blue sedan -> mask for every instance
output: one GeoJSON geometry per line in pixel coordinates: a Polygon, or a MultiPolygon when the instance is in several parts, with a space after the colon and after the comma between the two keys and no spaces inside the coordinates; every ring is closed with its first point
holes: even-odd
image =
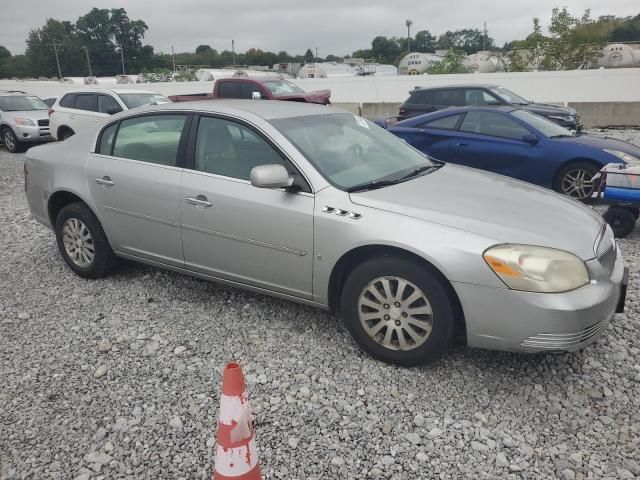
{"type": "Polygon", "coordinates": [[[514,107],[462,107],[448,109],[412,118],[384,127],[423,152],[437,159],[501,174],[549,188],[583,201],[592,196],[595,187],[592,177],[607,163],[640,163],[640,148],[629,143],[607,137],[576,133],[562,127],[542,117],[514,107]]]}

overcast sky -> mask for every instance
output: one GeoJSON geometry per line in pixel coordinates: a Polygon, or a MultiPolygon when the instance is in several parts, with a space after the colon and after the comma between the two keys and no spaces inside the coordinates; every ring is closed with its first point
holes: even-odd
{"type": "Polygon", "coordinates": [[[231,49],[231,39],[235,39],[236,52],[255,47],[276,52],[283,49],[292,54],[304,53],[307,48],[318,49],[319,56],[349,54],[358,49],[368,47],[375,36],[406,36],[405,19],[413,20],[412,33],[425,29],[437,35],[445,31],[463,28],[481,28],[485,20],[490,34],[500,46],[506,41],[522,38],[531,31],[532,18],[538,15],[546,26],[553,7],[566,4],[574,15],[580,16],[586,8],[591,8],[593,17],[606,14],[624,16],[640,14],[640,2],[636,0],[481,0],[316,0],[312,2],[301,0],[28,0],[0,0],[0,42],[14,54],[24,53],[26,37],[30,29],[40,26],[49,18],[74,21],[95,6],[101,8],[125,8],[132,19],[143,19],[149,27],[144,42],[154,46],[156,52],[168,52],[173,44],[176,52],[193,51],[198,44],[208,44],[217,50],[231,49]]]}

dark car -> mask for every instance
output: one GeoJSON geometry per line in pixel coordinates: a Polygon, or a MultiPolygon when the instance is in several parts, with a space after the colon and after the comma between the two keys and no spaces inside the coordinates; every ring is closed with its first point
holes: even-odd
{"type": "Polygon", "coordinates": [[[404,120],[415,116],[440,110],[450,107],[463,106],[514,106],[545,117],[563,127],[578,131],[582,130],[582,122],[574,109],[566,107],[531,102],[501,86],[489,84],[470,84],[464,85],[433,87],[423,88],[418,87],[410,92],[409,98],[400,106],[398,120],[404,120]]]}
{"type": "Polygon", "coordinates": [[[640,164],[640,147],[611,138],[574,132],[553,123],[545,118],[520,108],[503,107],[469,107],[453,108],[404,120],[385,127],[391,132],[419,150],[439,160],[497,173],[549,188],[582,201],[590,199],[596,187],[592,178],[605,165],[612,163],[625,163],[640,164]]]}
{"type": "Polygon", "coordinates": [[[330,105],[331,90],[325,90],[306,92],[290,81],[276,78],[233,77],[215,80],[213,94],[197,94],[177,95],[168,97],[175,102],[200,100],[233,99],[260,99],[294,101],[330,105]]]}

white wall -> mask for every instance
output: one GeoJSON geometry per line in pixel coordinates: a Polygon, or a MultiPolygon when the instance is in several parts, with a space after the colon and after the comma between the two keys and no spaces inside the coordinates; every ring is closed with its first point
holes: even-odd
{"type": "MultiPolygon", "coordinates": [[[[640,68],[628,69],[604,69],[579,71],[470,74],[415,76],[347,77],[319,79],[298,79],[294,82],[308,91],[328,88],[332,90],[332,101],[337,103],[350,102],[360,103],[371,102],[403,102],[415,86],[432,86],[448,84],[473,83],[492,83],[502,85],[529,99],[537,101],[558,103],[577,102],[625,102],[640,101],[640,68]]],[[[168,95],[187,93],[212,92],[213,82],[181,82],[173,83],[120,85],[116,88],[148,89],[168,95]]],[[[0,80],[0,89],[20,89],[42,97],[57,96],[64,91],[80,87],[72,85],[62,85],[56,82],[22,82],[0,80]]]]}

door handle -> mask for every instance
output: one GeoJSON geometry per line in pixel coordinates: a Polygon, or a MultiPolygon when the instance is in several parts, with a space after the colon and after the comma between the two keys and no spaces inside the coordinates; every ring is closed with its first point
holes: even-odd
{"type": "Polygon", "coordinates": [[[459,147],[466,147],[469,145],[466,143],[456,143],[456,146],[459,147]]]}
{"type": "Polygon", "coordinates": [[[186,198],[186,202],[197,207],[207,208],[212,206],[212,202],[208,201],[207,197],[203,195],[199,195],[195,197],[188,197],[186,198]]]}
{"type": "Polygon", "coordinates": [[[115,181],[114,183],[109,176],[104,176],[101,178],[97,178],[95,179],[96,183],[102,186],[107,188],[112,186],[115,185],[115,181]]]}

